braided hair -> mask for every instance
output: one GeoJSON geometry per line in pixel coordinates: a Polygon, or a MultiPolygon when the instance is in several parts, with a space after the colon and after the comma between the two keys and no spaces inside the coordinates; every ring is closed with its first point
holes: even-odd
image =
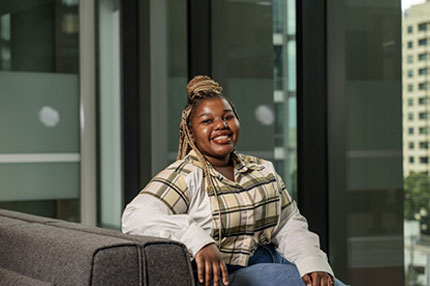
{"type": "Polygon", "coordinates": [[[221,232],[222,228],[221,219],[221,215],[219,206],[219,202],[215,186],[205,158],[196,145],[192,138],[190,129],[191,127],[190,120],[197,105],[207,99],[219,97],[228,101],[236,118],[240,120],[236,109],[231,100],[226,97],[222,94],[222,87],[208,76],[199,75],[190,80],[186,87],[187,97],[188,101],[182,113],[182,116],[179,128],[179,144],[177,156],[177,160],[181,160],[192,150],[194,150],[200,163],[202,165],[204,177],[207,183],[207,191],[210,195],[212,193],[215,195],[218,205],[219,224],[218,222],[219,229],[218,233],[219,235],[218,244],[221,244],[221,232]]]}

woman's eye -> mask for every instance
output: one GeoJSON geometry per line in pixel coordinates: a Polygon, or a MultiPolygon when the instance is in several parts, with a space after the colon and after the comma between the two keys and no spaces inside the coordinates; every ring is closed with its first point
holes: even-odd
{"type": "Polygon", "coordinates": [[[226,120],[230,120],[234,118],[234,115],[227,115],[227,117],[226,115],[224,119],[226,120]]]}
{"type": "Polygon", "coordinates": [[[210,119],[206,119],[208,120],[203,120],[202,123],[205,124],[209,124],[213,121],[210,119]]]}

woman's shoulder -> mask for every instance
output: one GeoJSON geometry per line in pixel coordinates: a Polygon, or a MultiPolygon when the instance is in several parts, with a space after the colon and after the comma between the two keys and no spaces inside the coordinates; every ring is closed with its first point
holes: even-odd
{"type": "Polygon", "coordinates": [[[194,164],[193,165],[193,160],[191,160],[188,156],[183,159],[179,160],[178,160],[172,163],[164,169],[158,173],[155,177],[169,177],[180,176],[185,177],[192,173],[193,172],[199,169],[199,167],[194,164]]]}

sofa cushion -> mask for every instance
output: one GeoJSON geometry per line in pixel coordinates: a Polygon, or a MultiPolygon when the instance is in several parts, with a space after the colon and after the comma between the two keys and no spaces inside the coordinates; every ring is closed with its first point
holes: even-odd
{"type": "Polygon", "coordinates": [[[10,270],[6,269],[0,267],[0,285],[17,286],[54,286],[54,284],[47,282],[42,281],[29,277],[23,275],[10,270]]]}
{"type": "Polygon", "coordinates": [[[8,228],[6,232],[0,227],[0,240],[3,245],[7,245],[7,247],[0,247],[0,266],[40,280],[48,281],[60,285],[91,285],[92,274],[92,270],[94,263],[94,258],[96,254],[110,248],[115,248],[118,253],[118,258],[114,257],[109,263],[123,265],[123,271],[134,271],[135,275],[140,275],[139,265],[136,263],[131,270],[127,270],[125,266],[131,266],[125,261],[120,262],[116,260],[123,258],[123,252],[122,247],[126,247],[128,252],[134,249],[134,254],[131,254],[129,260],[138,256],[138,246],[132,245],[129,241],[85,232],[73,231],[57,227],[35,223],[32,224],[18,225],[8,228]]]}

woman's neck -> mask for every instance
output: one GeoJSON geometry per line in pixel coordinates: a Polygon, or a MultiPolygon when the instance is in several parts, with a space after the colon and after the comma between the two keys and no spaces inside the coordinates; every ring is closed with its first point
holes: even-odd
{"type": "Polygon", "coordinates": [[[208,160],[215,169],[225,177],[232,181],[234,181],[234,166],[231,154],[227,158],[219,159],[221,158],[206,157],[205,155],[206,160],[208,160]]]}

